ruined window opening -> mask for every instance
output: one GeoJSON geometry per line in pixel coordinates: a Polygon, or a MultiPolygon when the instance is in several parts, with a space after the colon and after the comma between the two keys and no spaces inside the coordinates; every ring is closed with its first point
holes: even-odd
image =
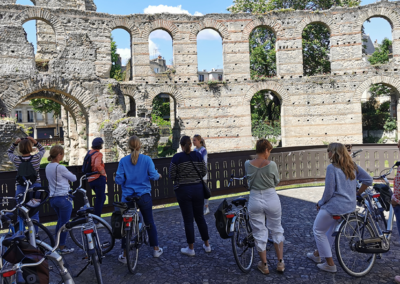
{"type": "Polygon", "coordinates": [[[380,17],[373,17],[366,20],[361,28],[362,36],[362,54],[363,60],[367,61],[372,65],[383,64],[387,64],[393,57],[393,34],[392,36],[393,31],[391,23],[387,19],[380,17]]]}
{"type": "Polygon", "coordinates": [[[175,73],[174,61],[173,50],[173,40],[171,36],[166,30],[159,29],[152,32],[149,36],[149,40],[150,68],[154,74],[168,74],[175,73]]]}
{"type": "Polygon", "coordinates": [[[131,42],[132,42],[130,33],[122,28],[117,28],[112,31],[111,36],[111,55],[112,67],[110,73],[110,77],[115,79],[119,81],[130,81],[132,77],[132,66],[131,68],[132,57],[131,42]]]}
{"type": "Polygon", "coordinates": [[[256,79],[261,77],[271,77],[276,76],[277,72],[276,59],[276,35],[272,29],[266,26],[254,28],[249,37],[250,61],[250,71],[252,79],[256,79]]]}
{"type": "Polygon", "coordinates": [[[302,33],[303,64],[303,69],[304,75],[308,76],[312,76],[320,74],[330,74],[331,70],[330,53],[330,32],[329,27],[322,23],[311,23],[305,27],[302,33]]]}
{"type": "Polygon", "coordinates": [[[35,5],[33,1],[31,0],[17,0],[16,3],[18,5],[34,6],[35,5]]]}
{"type": "Polygon", "coordinates": [[[218,32],[212,29],[204,29],[198,33],[197,38],[197,50],[198,72],[199,82],[218,81],[224,81],[223,51],[222,38],[218,32]],[[199,80],[202,75],[203,80],[199,80]]]}
{"type": "Polygon", "coordinates": [[[273,145],[278,147],[282,147],[281,132],[281,101],[279,96],[274,92],[270,90],[263,90],[256,93],[252,98],[250,102],[251,113],[252,135],[254,137],[257,139],[265,138],[269,140],[273,145]]]}

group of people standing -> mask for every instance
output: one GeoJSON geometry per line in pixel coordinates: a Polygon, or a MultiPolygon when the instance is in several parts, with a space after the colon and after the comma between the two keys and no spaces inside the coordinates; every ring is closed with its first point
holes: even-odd
{"type": "MultiPolygon", "coordinates": [[[[318,264],[317,267],[322,270],[335,273],[337,269],[332,257],[333,231],[336,225],[333,215],[342,215],[353,212],[356,208],[356,196],[362,194],[374,181],[365,170],[353,162],[349,152],[343,144],[331,143],[326,151],[331,162],[326,171],[325,189],[322,198],[316,205],[317,214],[313,227],[313,231],[317,249],[313,252],[307,253],[307,257],[318,264]],[[357,181],[363,184],[356,193],[357,181]]],[[[266,247],[270,230],[278,260],[276,269],[279,273],[285,270],[283,256],[284,230],[281,223],[282,212],[280,200],[275,188],[280,182],[278,169],[276,163],[268,159],[273,148],[269,140],[261,139],[256,144],[256,159],[244,163],[250,191],[248,208],[255,244],[261,260],[256,267],[264,274],[268,274],[266,247]]],[[[209,214],[208,199],[205,203],[202,180],[207,180],[207,153],[205,141],[200,135],[195,135],[192,139],[188,136],[183,136],[180,141],[181,152],[174,155],[171,162],[169,174],[174,184],[174,189],[183,219],[188,246],[181,249],[181,253],[190,256],[195,256],[194,244],[195,240],[194,221],[196,223],[203,241],[203,248],[207,253],[211,252],[208,229],[204,215],[209,214]]],[[[154,248],[153,257],[160,257],[163,253],[163,249],[159,247],[157,230],[152,213],[151,180],[159,180],[162,176],[157,171],[151,158],[140,153],[141,143],[138,137],[132,136],[128,143],[131,154],[121,159],[114,182],[122,186],[122,202],[126,202],[126,197],[134,195],[140,197],[137,204],[141,212],[148,231],[150,244],[154,248]]],[[[76,176],[60,163],[64,156],[63,146],[56,145],[51,148],[48,159],[50,163],[46,168],[46,176],[49,182],[50,196],[50,204],[58,216],[56,231],[70,219],[72,211],[72,201],[68,195],[70,183],[76,181],[76,176]]],[[[87,153],[91,158],[93,172],[100,172],[89,178],[89,184],[96,193],[95,214],[100,217],[105,200],[106,174],[101,151],[104,141],[100,138],[94,138],[92,145],[92,150],[87,153]]],[[[24,139],[17,139],[8,150],[9,159],[18,167],[23,162],[29,160],[39,174],[40,162],[45,152],[44,147],[33,138],[29,137],[24,139]],[[13,154],[18,145],[21,156],[13,154]],[[33,146],[38,149],[38,153],[32,156],[33,146]]],[[[400,171],[398,171],[394,181],[394,193],[392,200],[400,235],[400,171]]],[[[58,252],[62,254],[73,252],[73,248],[65,247],[67,233],[62,233],[58,252]]],[[[122,252],[118,259],[121,263],[126,263],[125,245],[122,241],[122,252]]],[[[17,194],[24,192],[25,187],[17,185],[17,194]]],[[[32,187],[40,186],[40,174],[32,187]]],[[[396,281],[400,284],[400,276],[396,276],[396,281]]],[[[32,218],[38,220],[38,214],[32,218]]]]}

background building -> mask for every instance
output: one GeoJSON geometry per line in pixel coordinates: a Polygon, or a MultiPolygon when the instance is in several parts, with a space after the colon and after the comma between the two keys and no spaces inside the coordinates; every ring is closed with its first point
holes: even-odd
{"type": "Polygon", "coordinates": [[[205,70],[201,71],[198,71],[198,76],[199,82],[218,81],[223,81],[223,69],[214,69],[214,68],[210,71],[205,70]]]}

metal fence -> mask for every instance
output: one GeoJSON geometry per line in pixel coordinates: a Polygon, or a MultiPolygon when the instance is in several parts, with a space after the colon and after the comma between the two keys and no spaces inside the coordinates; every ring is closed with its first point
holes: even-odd
{"type": "MultiPolygon", "coordinates": [[[[327,152],[327,146],[310,146],[308,147],[290,147],[273,149],[270,159],[276,162],[280,173],[281,185],[306,183],[324,180],[326,169],[329,163],[327,152]]],[[[245,174],[244,165],[246,161],[254,158],[255,151],[242,151],[240,152],[231,152],[210,154],[208,160],[209,179],[208,184],[214,196],[244,191],[243,182],[237,182],[228,188],[229,179],[232,174],[239,177],[245,174]]],[[[380,144],[366,144],[362,145],[353,145],[353,150],[364,149],[364,151],[354,160],[373,176],[378,174],[385,168],[391,167],[397,160],[399,154],[396,145],[380,144]]],[[[152,195],[154,205],[166,204],[176,201],[173,189],[173,184],[169,176],[169,169],[171,158],[154,159],[155,166],[163,177],[159,180],[152,183],[152,195]]],[[[107,177],[107,197],[103,213],[113,212],[113,201],[120,201],[121,195],[121,188],[113,182],[119,163],[107,163],[106,167],[107,177]]],[[[15,172],[1,172],[0,177],[0,192],[2,196],[15,196],[15,172]]],[[[40,213],[42,222],[52,221],[57,219],[49,204],[45,204],[40,213]]],[[[85,185],[89,200],[94,204],[95,195],[86,181],[85,185]]],[[[74,201],[74,212],[83,205],[83,199],[78,195],[74,201]]],[[[67,168],[79,178],[82,176],[80,166],[75,166],[67,168]]],[[[47,185],[44,169],[40,173],[43,186],[47,185]]],[[[72,188],[79,186],[79,181],[73,183],[72,188]]]]}

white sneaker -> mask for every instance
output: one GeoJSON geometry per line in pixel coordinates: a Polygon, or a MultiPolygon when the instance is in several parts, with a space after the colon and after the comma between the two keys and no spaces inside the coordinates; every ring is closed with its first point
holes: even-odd
{"type": "Polygon", "coordinates": [[[96,227],[97,229],[104,228],[104,225],[103,224],[99,222],[99,223],[96,224],[96,227]]]}
{"type": "Polygon", "coordinates": [[[162,248],[158,248],[160,249],[156,251],[157,250],[154,250],[153,255],[153,257],[158,258],[163,254],[163,249],[162,248]]]}
{"type": "Polygon", "coordinates": [[[317,265],[318,268],[324,271],[328,272],[335,273],[337,272],[337,268],[336,265],[331,266],[329,265],[325,262],[324,263],[318,264],[317,265]]]}
{"type": "Polygon", "coordinates": [[[211,251],[211,247],[209,244],[208,248],[204,243],[203,246],[203,247],[206,253],[210,253],[211,251]]]}
{"type": "Polygon", "coordinates": [[[317,263],[321,263],[321,257],[318,256],[318,257],[313,254],[315,253],[307,253],[307,258],[311,259],[312,260],[317,263]]]}
{"type": "Polygon", "coordinates": [[[120,256],[119,254],[118,261],[119,261],[124,264],[127,264],[127,260],[126,257],[123,256],[123,252],[120,256]]]}
{"type": "Polygon", "coordinates": [[[195,256],[195,252],[193,248],[193,250],[188,247],[184,248],[181,248],[181,253],[189,256],[195,256]]]}
{"type": "Polygon", "coordinates": [[[209,207],[205,207],[204,210],[204,215],[206,215],[210,213],[210,211],[209,207]]]}

